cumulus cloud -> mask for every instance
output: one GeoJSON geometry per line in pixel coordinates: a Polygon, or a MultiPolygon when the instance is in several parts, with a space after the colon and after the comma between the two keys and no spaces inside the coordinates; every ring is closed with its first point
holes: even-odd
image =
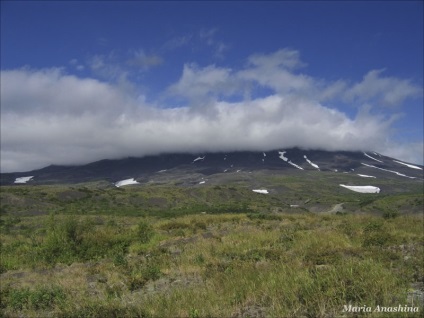
{"type": "Polygon", "coordinates": [[[422,95],[422,89],[416,85],[413,84],[408,80],[391,77],[384,77],[380,75],[385,71],[383,70],[372,70],[366,74],[361,82],[356,84],[345,92],[345,98],[349,101],[357,100],[360,102],[374,100],[378,105],[387,106],[395,106],[399,105],[407,98],[422,95]]]}
{"type": "MultiPolygon", "coordinates": [[[[389,117],[362,110],[353,118],[342,111],[327,107],[321,100],[349,95],[353,99],[388,95],[381,87],[370,93],[365,93],[359,83],[350,86],[343,80],[331,83],[324,83],[306,75],[297,73],[304,65],[296,51],[282,50],[272,54],[253,55],[249,58],[245,68],[237,70],[212,65],[201,67],[195,64],[185,64],[180,78],[166,89],[164,94],[185,99],[183,106],[175,107],[160,104],[159,100],[149,102],[142,96],[115,83],[91,78],[80,78],[56,68],[39,70],[23,69],[1,71],[1,171],[23,171],[42,167],[51,164],[80,164],[107,158],[118,158],[170,152],[191,152],[249,150],[266,150],[298,146],[302,148],[336,150],[372,150],[384,153],[390,150],[405,161],[408,145],[401,150],[390,138],[392,125],[396,117],[389,117]],[[269,93],[246,99],[243,93],[248,87],[262,86],[270,89],[269,93]],[[206,106],[200,109],[196,103],[207,99],[206,106]]],[[[395,96],[396,103],[416,94],[416,87],[409,82],[394,78],[383,78],[383,86],[395,93],[397,85],[406,88],[401,98],[395,96]]],[[[107,59],[99,58],[91,67],[107,68],[107,59]]],[[[376,74],[372,80],[377,82],[382,79],[376,74]]],[[[409,149],[418,148],[414,143],[409,149]]]]}
{"type": "Polygon", "coordinates": [[[171,85],[168,89],[168,91],[171,95],[183,97],[196,103],[200,103],[201,100],[208,100],[209,96],[215,98],[220,95],[227,95],[235,93],[239,82],[232,73],[231,69],[225,68],[220,68],[212,65],[202,68],[199,67],[195,64],[185,64],[183,70],[182,75],[178,82],[171,85]]]}

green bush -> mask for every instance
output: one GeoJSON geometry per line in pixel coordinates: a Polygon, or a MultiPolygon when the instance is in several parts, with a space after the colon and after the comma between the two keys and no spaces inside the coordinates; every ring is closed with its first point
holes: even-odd
{"type": "Polygon", "coordinates": [[[392,237],[390,233],[389,234],[385,228],[384,229],[384,224],[382,222],[378,221],[372,221],[367,224],[364,229],[363,242],[362,246],[366,247],[375,246],[381,246],[379,247],[386,245],[390,242],[392,241],[392,237]]]}
{"type": "Polygon", "coordinates": [[[139,222],[137,226],[137,237],[140,241],[142,243],[147,243],[150,241],[154,234],[153,228],[151,227],[152,226],[143,220],[139,222]]]}
{"type": "Polygon", "coordinates": [[[140,267],[134,268],[130,270],[128,282],[128,287],[130,291],[132,291],[140,289],[150,280],[154,281],[160,278],[161,274],[160,267],[156,264],[145,264],[140,267]]]}
{"type": "Polygon", "coordinates": [[[399,216],[399,213],[394,211],[387,211],[383,213],[383,218],[387,219],[391,219],[395,218],[399,216]]]}
{"type": "Polygon", "coordinates": [[[56,286],[52,287],[45,287],[41,286],[33,290],[27,288],[15,289],[9,290],[6,296],[6,304],[16,310],[29,309],[33,309],[37,310],[42,309],[48,309],[53,307],[56,305],[63,303],[66,298],[66,294],[61,288],[56,286]]]}
{"type": "Polygon", "coordinates": [[[126,266],[128,263],[126,259],[124,254],[122,253],[117,253],[114,257],[113,262],[115,266],[126,266]]]}

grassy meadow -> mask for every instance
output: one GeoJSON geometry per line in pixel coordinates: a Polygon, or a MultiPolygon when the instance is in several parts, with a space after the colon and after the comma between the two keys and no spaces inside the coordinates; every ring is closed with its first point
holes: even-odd
{"type": "MultiPolygon", "coordinates": [[[[286,196],[256,194],[239,185],[192,188],[138,186],[123,188],[103,188],[98,185],[2,187],[2,199],[0,225],[1,317],[318,317],[423,317],[424,252],[423,213],[405,213],[409,205],[414,212],[422,205],[423,196],[420,191],[383,196],[346,193],[335,195],[314,195],[305,190],[288,191],[286,196]],[[370,313],[344,312],[347,305],[357,306],[414,307],[420,312],[391,313],[374,311],[370,313]],[[345,208],[334,210],[331,206],[342,202],[345,208]],[[295,202],[304,202],[299,208],[289,208],[295,202]]],[[[298,185],[285,183],[288,188],[298,185]]]]}

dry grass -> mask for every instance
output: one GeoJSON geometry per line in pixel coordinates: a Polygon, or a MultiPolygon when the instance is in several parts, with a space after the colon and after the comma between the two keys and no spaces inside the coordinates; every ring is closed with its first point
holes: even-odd
{"type": "MultiPolygon", "coordinates": [[[[71,222],[75,227],[76,239],[82,245],[95,241],[105,251],[92,258],[82,250],[63,258],[53,258],[57,263],[46,264],[42,258],[35,257],[43,248],[51,234],[51,218],[45,216],[23,218],[1,235],[3,272],[1,276],[2,315],[6,317],[25,316],[104,317],[108,316],[131,317],[326,317],[341,316],[344,304],[393,306],[408,304],[407,295],[411,283],[423,281],[424,273],[422,261],[424,250],[423,220],[421,216],[410,216],[391,219],[365,215],[323,215],[305,214],[279,214],[278,218],[260,219],[244,214],[201,214],[169,219],[126,217],[55,217],[55,231],[69,229],[71,222]],[[141,219],[154,234],[146,241],[141,241],[138,232],[141,219]],[[45,306],[36,306],[32,300],[45,297],[45,306]],[[67,264],[59,263],[60,259],[68,259],[67,264]]],[[[70,243],[58,240],[55,244],[70,243]]]]}

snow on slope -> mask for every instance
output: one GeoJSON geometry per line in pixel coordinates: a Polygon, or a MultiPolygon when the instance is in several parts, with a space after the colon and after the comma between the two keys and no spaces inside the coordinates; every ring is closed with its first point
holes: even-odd
{"type": "Polygon", "coordinates": [[[204,160],[205,159],[205,155],[202,159],[202,157],[198,157],[195,159],[194,159],[192,163],[193,163],[200,160],[204,160]]]}
{"type": "Polygon", "coordinates": [[[364,175],[362,174],[357,174],[358,176],[368,178],[377,178],[374,176],[364,175]]]}
{"type": "Polygon", "coordinates": [[[319,169],[319,166],[316,164],[312,162],[308,159],[306,155],[304,155],[304,157],[308,163],[312,166],[317,169],[319,169]]]}
{"type": "Polygon", "coordinates": [[[292,162],[286,157],[283,155],[287,152],[286,151],[280,152],[279,150],[278,154],[279,152],[279,157],[286,162],[287,162],[291,165],[301,170],[305,170],[303,168],[292,162]]]}
{"type": "Polygon", "coordinates": [[[383,163],[383,161],[377,159],[372,157],[372,156],[369,155],[364,152],[364,155],[371,159],[372,159],[378,162],[383,163]]]}
{"type": "Polygon", "coordinates": [[[264,189],[253,189],[255,190],[251,190],[254,192],[264,194],[269,194],[268,190],[264,189]]]}
{"type": "Polygon", "coordinates": [[[400,173],[395,171],[385,169],[381,168],[375,166],[362,163],[361,164],[363,165],[374,168],[384,171],[385,171],[397,174],[397,175],[413,179],[415,179],[415,177],[411,177],[400,173]]]}
{"type": "Polygon", "coordinates": [[[417,166],[405,163],[395,160],[392,160],[395,162],[406,166],[410,168],[419,170],[423,170],[422,168],[417,166]]]}
{"type": "Polygon", "coordinates": [[[280,152],[279,150],[278,154],[279,152],[279,157],[283,160],[287,162],[288,160],[288,158],[283,155],[287,152],[286,151],[280,152]]]}
{"type": "Polygon", "coordinates": [[[29,176],[25,177],[20,177],[15,179],[14,183],[17,184],[24,184],[31,180],[34,176],[29,176]]]}
{"type": "Polygon", "coordinates": [[[373,186],[351,186],[340,184],[340,186],[356,192],[365,193],[378,193],[380,192],[380,188],[373,186]]]}
{"type": "Polygon", "coordinates": [[[133,178],[129,178],[131,179],[127,179],[116,182],[115,185],[117,187],[125,186],[126,185],[139,184],[139,182],[138,182],[133,178]]]}

